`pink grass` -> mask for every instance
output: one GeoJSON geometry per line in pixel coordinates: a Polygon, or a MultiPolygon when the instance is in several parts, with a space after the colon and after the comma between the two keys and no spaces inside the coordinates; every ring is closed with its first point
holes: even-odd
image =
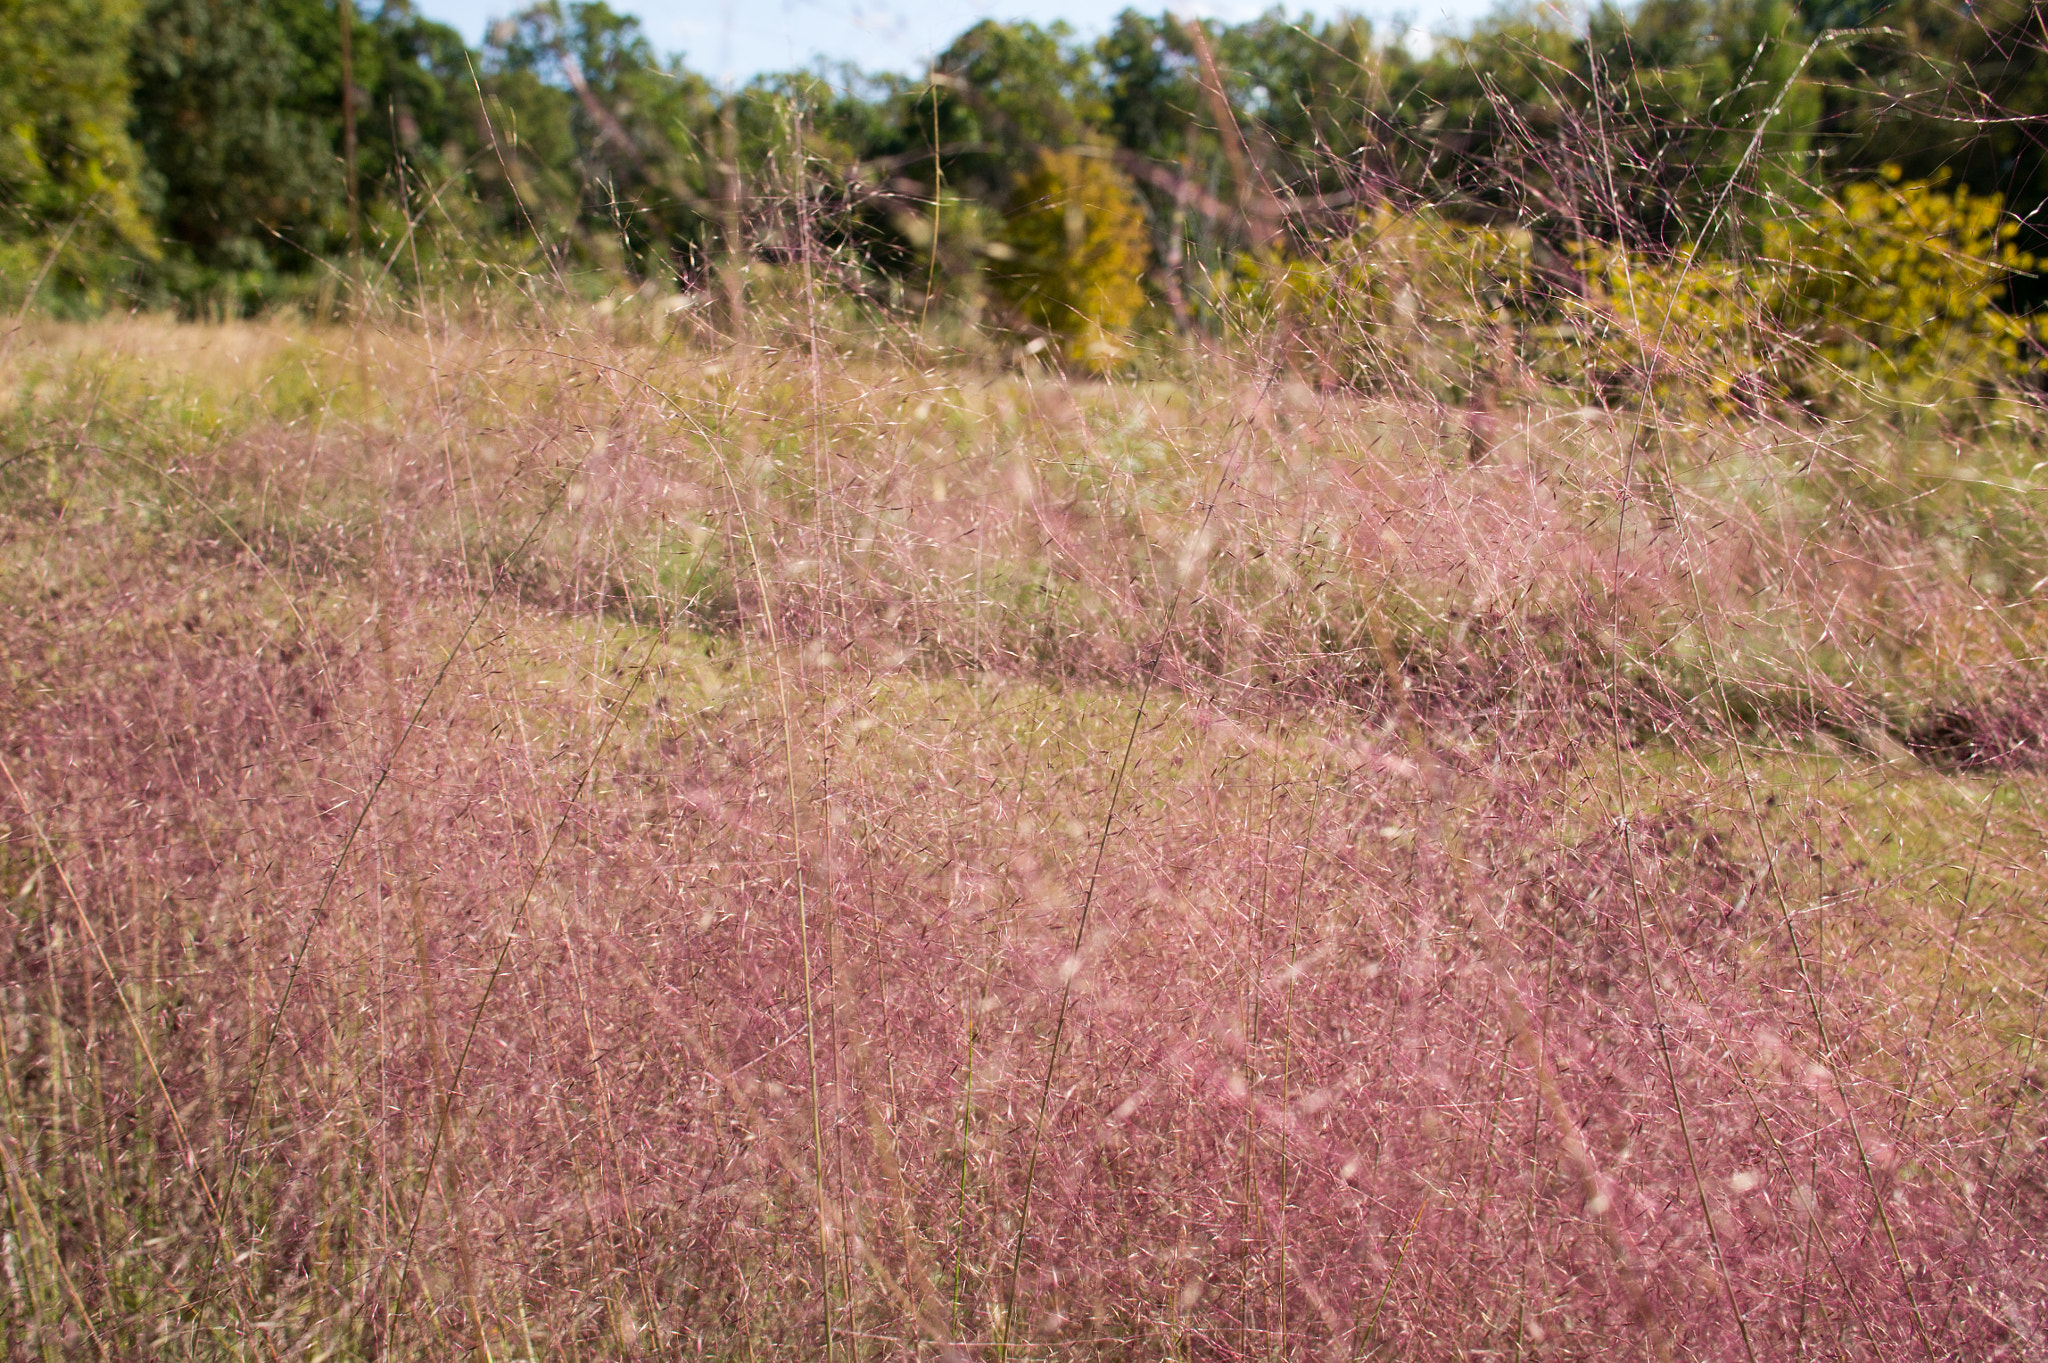
{"type": "Polygon", "coordinates": [[[644,350],[597,337],[430,336],[387,340],[367,363],[382,401],[156,447],[96,426],[6,522],[0,986],[6,1036],[9,1350],[129,1356],[795,1356],[900,1356],[1476,1358],[2027,1357],[2042,1328],[2038,777],[2019,762],[1968,773],[1912,763],[1889,736],[1949,697],[2023,716],[2026,696],[1978,637],[1970,585],[1928,568],[1923,532],[1890,513],[1814,514],[1845,467],[1801,472],[1773,433],[1731,426],[1669,481],[1661,523],[1623,483],[1616,421],[1532,412],[1481,468],[1429,411],[1219,376],[1187,395],[1041,379],[972,386],[821,357],[819,407],[794,362],[644,350]]]}

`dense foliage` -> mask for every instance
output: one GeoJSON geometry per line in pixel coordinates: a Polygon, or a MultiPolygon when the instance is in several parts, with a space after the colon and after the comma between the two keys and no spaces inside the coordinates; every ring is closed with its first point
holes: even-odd
{"type": "MultiPolygon", "coordinates": [[[[1537,329],[1582,317],[1616,272],[1667,281],[1682,304],[1676,324],[1726,333],[1728,298],[1766,299],[1736,326],[1786,326],[1772,346],[1834,356],[1813,311],[1871,303],[1846,332],[1873,342],[1896,374],[1938,362],[1958,328],[1989,339],[2004,372],[2029,368],[2033,332],[2012,317],[2033,309],[2048,184],[2038,133],[2048,102],[2037,10],[2017,3],[1658,0],[1596,10],[1576,28],[1539,10],[1506,10],[1422,56],[1349,15],[1195,24],[1128,11],[1092,43],[1060,25],[982,22],[960,35],[921,78],[795,71],[722,92],[600,0],[546,0],[496,24],[479,51],[399,0],[353,14],[355,167],[345,165],[341,16],[321,0],[12,0],[0,17],[0,292],[62,310],[93,310],[120,294],[227,313],[338,296],[352,239],[383,284],[547,277],[589,294],[685,295],[743,310],[748,284],[822,245],[835,280],[881,305],[999,323],[1094,365],[1105,362],[1131,327],[1226,328],[1252,297],[1274,307],[1273,279],[1303,327],[1408,308],[1399,275],[1473,269],[1466,257],[1512,239],[1516,280],[1484,282],[1461,306],[1537,329]],[[1955,271],[1879,289],[1894,220],[1955,271]],[[1048,176],[1104,200],[1075,219],[1048,176]],[[1311,298],[1317,280],[1356,288],[1356,297],[1311,298]],[[1836,265],[1788,262],[1802,242],[1836,265]],[[1931,307],[1949,320],[1931,332],[1915,310],[1931,307]]],[[[1726,366],[1706,386],[1799,388],[1776,358],[1726,366]]]]}
{"type": "Polygon", "coordinates": [[[74,296],[95,297],[115,253],[148,253],[152,236],[138,208],[139,162],[127,129],[128,81],[123,49],[135,16],[131,5],[116,0],[10,0],[0,6],[0,278],[21,291],[55,275],[74,296]]]}
{"type": "Polygon", "coordinates": [[[1019,180],[1008,216],[1007,240],[994,271],[999,287],[1023,319],[1064,340],[1068,357],[1090,367],[1102,368],[1116,359],[1119,337],[1145,303],[1138,279],[1144,273],[1148,246],[1143,218],[1131,186],[1106,160],[1074,153],[1041,150],[1036,166],[1019,180]]]}

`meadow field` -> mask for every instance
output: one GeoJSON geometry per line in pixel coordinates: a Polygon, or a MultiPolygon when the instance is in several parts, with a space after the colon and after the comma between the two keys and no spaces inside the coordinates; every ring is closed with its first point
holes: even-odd
{"type": "Polygon", "coordinates": [[[965,362],[917,339],[764,328],[747,345],[562,307],[399,324],[23,322],[0,361],[0,1168],[0,1329],[7,1358],[2030,1359],[2044,1355],[2044,897],[2042,415],[2025,401],[1855,421],[1669,420],[1522,393],[1485,416],[1358,392],[1253,352],[1192,349],[1135,377],[965,362]]]}

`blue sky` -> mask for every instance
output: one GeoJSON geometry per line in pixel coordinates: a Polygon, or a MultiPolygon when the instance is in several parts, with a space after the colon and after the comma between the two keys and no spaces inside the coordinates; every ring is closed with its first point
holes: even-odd
{"type": "MultiPolygon", "coordinates": [[[[1112,17],[1134,0],[683,0],[610,0],[615,8],[638,15],[658,50],[684,53],[689,66],[716,79],[741,81],[758,72],[808,65],[814,57],[851,62],[869,70],[919,71],[953,36],[983,18],[1065,20],[1087,36],[1104,31],[1112,17]]],[[[1489,0],[1371,0],[1347,6],[1367,15],[1388,35],[1413,27],[1415,37],[1463,26],[1490,8],[1489,0]]],[[[479,41],[491,20],[521,8],[521,0],[418,0],[425,14],[458,27],[470,41],[479,41]]],[[[1241,22],[1270,7],[1270,0],[1198,0],[1176,5],[1154,1],[1133,6],[1151,14],[1167,7],[1181,13],[1241,22]]]]}

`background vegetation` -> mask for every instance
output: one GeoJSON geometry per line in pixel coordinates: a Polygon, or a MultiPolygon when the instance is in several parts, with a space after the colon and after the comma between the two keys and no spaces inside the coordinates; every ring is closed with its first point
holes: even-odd
{"type": "MultiPolygon", "coordinates": [[[[2036,121],[2048,112],[2035,12],[2019,2],[1952,8],[1657,0],[1579,20],[1507,9],[1423,58],[1349,16],[1185,25],[1128,11],[1092,43],[1060,27],[986,21],[965,32],[919,78],[801,71],[718,91],[599,0],[535,5],[496,24],[480,51],[398,0],[348,17],[314,0],[155,0],[139,9],[84,0],[14,4],[0,64],[0,290],[13,303],[81,314],[134,302],[235,317],[283,303],[330,308],[348,291],[350,241],[360,239],[381,287],[410,295],[544,278],[590,297],[644,289],[744,300],[727,277],[788,262],[799,198],[830,256],[837,288],[899,313],[997,320],[1094,364],[1139,332],[1221,335],[1256,278],[1393,233],[1512,232],[1520,262],[1491,281],[1491,305],[1519,331],[1550,324],[1621,263],[1712,275],[1734,261],[1743,278],[1690,286],[1679,326],[1720,325],[1699,288],[1766,292],[1721,307],[1759,308],[1812,347],[1846,312],[1869,328],[1930,305],[1964,330],[1989,334],[2009,370],[2038,349],[2023,323],[2039,296],[2026,262],[2040,252],[2048,199],[2036,121]]],[[[1883,376],[1937,367],[1957,328],[1908,344],[1894,338],[1883,376]]],[[[1757,370],[1716,376],[1723,387],[1759,380],[1757,370]]]]}

